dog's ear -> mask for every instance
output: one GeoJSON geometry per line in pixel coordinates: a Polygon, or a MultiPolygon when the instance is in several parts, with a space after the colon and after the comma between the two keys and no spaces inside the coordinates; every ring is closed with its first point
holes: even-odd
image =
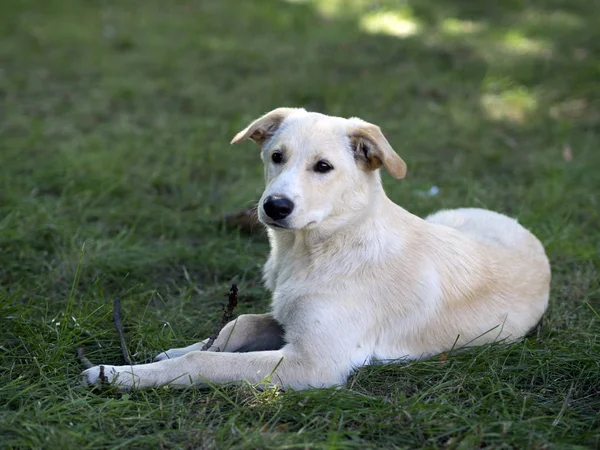
{"type": "Polygon", "coordinates": [[[231,144],[236,144],[246,139],[251,139],[257,144],[261,145],[275,133],[283,121],[292,113],[299,110],[296,108],[289,108],[281,107],[270,112],[257,119],[236,135],[231,142],[231,144]]]}
{"type": "Polygon", "coordinates": [[[359,166],[366,171],[371,171],[379,168],[383,166],[395,179],[400,179],[405,177],[407,169],[405,162],[400,157],[393,149],[383,134],[378,126],[359,119],[354,118],[349,120],[354,123],[349,132],[349,136],[352,150],[359,166]]]}

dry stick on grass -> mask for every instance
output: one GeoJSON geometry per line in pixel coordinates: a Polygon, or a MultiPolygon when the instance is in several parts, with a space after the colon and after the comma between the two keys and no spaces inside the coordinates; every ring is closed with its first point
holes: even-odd
{"type": "MultiPolygon", "coordinates": [[[[116,297],[113,302],[113,319],[117,333],[119,338],[124,360],[127,365],[134,365],[127,350],[124,329],[121,319],[121,303],[120,298],[116,297]]],[[[85,355],[85,346],[83,345],[76,349],[76,357],[86,370],[95,366],[85,355]]],[[[104,371],[104,366],[101,365],[99,377],[101,382],[103,383],[107,381],[104,371]]]]}
{"type": "Polygon", "coordinates": [[[231,288],[228,295],[228,301],[227,305],[223,307],[223,313],[220,324],[209,338],[200,351],[205,351],[209,349],[214,343],[220,332],[223,328],[233,317],[233,311],[238,303],[238,288],[236,284],[232,284],[231,288]]]}
{"type": "Polygon", "coordinates": [[[127,348],[126,344],[124,328],[121,321],[121,302],[119,297],[115,297],[113,304],[113,319],[118,336],[119,336],[120,344],[124,360],[127,365],[133,365],[133,362],[130,357],[127,348]]]}
{"type": "MultiPolygon", "coordinates": [[[[222,329],[233,317],[233,311],[238,303],[238,288],[236,284],[232,284],[231,288],[228,295],[228,303],[223,308],[223,313],[220,324],[209,338],[206,344],[202,347],[202,351],[208,350],[213,344],[222,329]]],[[[119,337],[123,357],[127,365],[134,365],[130,357],[127,349],[124,328],[121,319],[121,302],[119,297],[115,297],[113,304],[113,319],[117,333],[119,337]]],[[[86,370],[95,366],[85,355],[85,347],[81,346],[76,351],[77,358],[86,370]]],[[[104,366],[100,366],[100,372],[99,377],[101,382],[105,382],[106,378],[104,374],[104,366]]]]}

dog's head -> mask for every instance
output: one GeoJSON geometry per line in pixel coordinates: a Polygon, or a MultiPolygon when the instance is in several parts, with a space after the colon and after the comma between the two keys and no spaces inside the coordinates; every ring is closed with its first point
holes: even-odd
{"type": "Polygon", "coordinates": [[[266,187],[258,207],[260,220],[267,225],[279,229],[297,230],[317,227],[326,223],[341,224],[356,216],[372,202],[373,191],[381,188],[378,169],[383,166],[396,178],[404,178],[406,171],[406,164],[394,151],[378,127],[360,119],[332,117],[295,108],[278,108],[256,120],[234,137],[232,144],[249,138],[261,146],[261,157],[265,166],[266,187]]]}

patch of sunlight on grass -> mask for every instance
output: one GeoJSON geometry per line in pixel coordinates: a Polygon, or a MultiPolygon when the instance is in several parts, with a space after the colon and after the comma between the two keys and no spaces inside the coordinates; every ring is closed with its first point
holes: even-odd
{"type": "Polygon", "coordinates": [[[295,0],[285,0],[290,3],[309,3],[313,4],[320,14],[326,17],[331,18],[343,16],[359,14],[369,8],[374,6],[372,0],[295,0]]]}
{"type": "Polygon", "coordinates": [[[472,21],[468,21],[452,18],[448,18],[443,20],[441,27],[442,32],[447,35],[465,35],[475,33],[482,31],[486,28],[485,24],[472,21]]]}
{"type": "Polygon", "coordinates": [[[487,89],[484,84],[484,89],[492,92],[485,92],[481,97],[480,103],[484,111],[491,120],[508,121],[516,123],[524,123],[528,115],[535,111],[538,104],[534,94],[523,86],[507,88],[497,92],[497,89],[493,89],[493,83],[491,84],[492,89],[487,89]]]}
{"type": "Polygon", "coordinates": [[[503,46],[512,53],[521,54],[546,55],[550,55],[552,50],[551,45],[544,41],[537,39],[533,39],[526,36],[522,33],[516,30],[511,30],[506,33],[502,39],[503,46]]]}
{"type": "Polygon", "coordinates": [[[285,2],[293,4],[312,4],[321,16],[330,19],[345,17],[355,19],[357,17],[359,29],[364,32],[371,34],[380,34],[393,36],[402,38],[414,35],[419,32],[421,26],[415,19],[412,11],[407,5],[400,8],[390,9],[384,9],[383,2],[375,0],[284,0],[285,2]]]}
{"type": "Polygon", "coordinates": [[[419,30],[419,25],[411,16],[410,11],[388,11],[384,12],[376,12],[367,14],[362,17],[359,25],[360,29],[368,33],[375,34],[384,34],[399,37],[407,37],[416,34],[419,30]]]}

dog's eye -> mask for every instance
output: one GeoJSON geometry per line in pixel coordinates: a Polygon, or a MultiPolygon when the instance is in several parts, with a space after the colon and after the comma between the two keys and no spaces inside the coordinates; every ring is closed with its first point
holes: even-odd
{"type": "Polygon", "coordinates": [[[329,163],[328,163],[324,161],[319,161],[315,164],[314,169],[315,171],[321,173],[326,173],[334,169],[333,168],[329,163]]]}
{"type": "Polygon", "coordinates": [[[276,164],[280,164],[283,160],[283,156],[281,152],[273,152],[271,156],[272,161],[276,164]]]}

